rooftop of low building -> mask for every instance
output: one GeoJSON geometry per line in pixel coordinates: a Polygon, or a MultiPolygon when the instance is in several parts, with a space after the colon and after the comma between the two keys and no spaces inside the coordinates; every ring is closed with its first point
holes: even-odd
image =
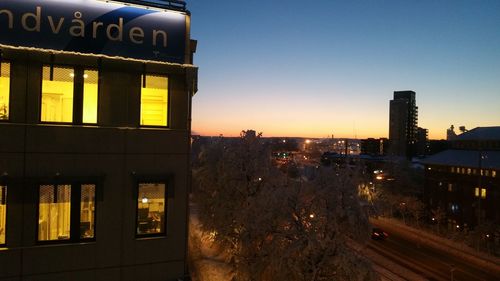
{"type": "Polygon", "coordinates": [[[481,166],[482,169],[491,169],[500,170],[500,151],[489,151],[467,150],[462,150],[450,149],[438,153],[421,160],[421,163],[428,165],[456,166],[463,167],[479,168],[481,166]]]}
{"type": "Polygon", "coordinates": [[[500,126],[493,126],[489,127],[477,127],[469,131],[463,133],[457,136],[456,140],[460,141],[464,140],[500,140],[500,126]]]}

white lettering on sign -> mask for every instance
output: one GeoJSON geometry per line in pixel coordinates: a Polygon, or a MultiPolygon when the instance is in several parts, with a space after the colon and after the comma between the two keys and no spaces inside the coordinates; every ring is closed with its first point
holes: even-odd
{"type": "MultiPolygon", "coordinates": [[[[56,35],[67,27],[70,36],[83,38],[86,36],[85,29],[92,25],[92,38],[96,39],[100,36],[104,36],[111,41],[123,42],[124,38],[135,44],[145,44],[146,33],[142,27],[132,27],[125,34],[124,27],[124,19],[120,16],[117,22],[106,25],[102,22],[96,21],[92,21],[90,25],[84,21],[84,14],[79,11],[74,11],[73,18],[69,21],[63,17],[55,18],[49,15],[45,16],[41,7],[37,6],[34,12],[27,12],[21,15],[20,19],[20,23],[23,29],[29,32],[40,32],[43,26],[47,25],[52,33],[56,35]]],[[[158,46],[167,47],[168,35],[166,31],[153,29],[150,34],[153,41],[149,42],[154,46],[158,46]]],[[[14,13],[10,10],[3,8],[0,12],[0,17],[7,18],[7,29],[13,29],[17,19],[14,13]]],[[[5,27],[0,26],[0,29],[5,27]]]]}

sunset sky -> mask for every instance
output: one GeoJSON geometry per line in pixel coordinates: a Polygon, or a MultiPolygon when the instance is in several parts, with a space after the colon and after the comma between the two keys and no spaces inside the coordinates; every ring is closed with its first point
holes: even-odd
{"type": "Polygon", "coordinates": [[[187,2],[192,15],[192,38],[199,40],[194,63],[199,66],[199,91],[193,100],[193,132],[204,135],[238,135],[241,130],[252,129],[263,132],[265,136],[334,137],[388,137],[389,102],[395,90],[415,90],[419,110],[419,127],[429,128],[429,136],[433,139],[445,138],[446,129],[452,124],[469,128],[500,125],[500,1],[430,1],[344,1],[322,0],[317,1],[275,0],[261,1],[221,0],[192,0],[187,2]]]}

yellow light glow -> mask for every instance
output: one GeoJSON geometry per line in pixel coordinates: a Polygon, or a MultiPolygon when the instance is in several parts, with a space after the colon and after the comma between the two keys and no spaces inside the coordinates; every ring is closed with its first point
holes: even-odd
{"type": "Polygon", "coordinates": [[[52,185],[45,185],[40,186],[39,205],[38,234],[38,241],[67,240],[70,238],[70,227],[71,209],[70,205],[71,191],[71,187],[68,185],[59,185],[55,187],[52,185]]]}
{"type": "Polygon", "coordinates": [[[6,205],[7,187],[5,186],[0,186],[0,245],[5,244],[6,232],[6,205]]]}
{"type": "Polygon", "coordinates": [[[487,192],[485,188],[482,188],[481,191],[481,198],[484,199],[486,198],[487,194],[487,192]]]}
{"type": "Polygon", "coordinates": [[[165,195],[166,185],[162,183],[155,184],[153,183],[141,183],[139,186],[139,195],[137,209],[137,234],[150,234],[165,233],[165,195]]]}
{"type": "Polygon", "coordinates": [[[72,69],[69,68],[53,67],[53,78],[51,82],[50,77],[50,66],[44,66],[43,69],[42,94],[42,98],[41,121],[46,122],[62,122],[71,123],[73,120],[73,99],[74,81],[72,76],[71,78],[72,69]]]}
{"type": "Polygon", "coordinates": [[[141,116],[140,125],[153,126],[168,126],[168,78],[161,76],[154,76],[146,75],[146,87],[141,90],[141,116]]]}
{"type": "Polygon", "coordinates": [[[83,105],[83,124],[97,124],[98,96],[98,71],[85,70],[83,75],[84,79],[83,105]]]}
{"type": "Polygon", "coordinates": [[[80,238],[86,239],[95,237],[95,189],[97,187],[93,184],[86,184],[81,186],[80,217],[80,238]]]}
{"type": "Polygon", "coordinates": [[[2,62],[0,68],[1,68],[0,73],[1,71],[0,82],[0,120],[8,120],[9,118],[9,109],[10,87],[10,64],[8,63],[2,62]]]}

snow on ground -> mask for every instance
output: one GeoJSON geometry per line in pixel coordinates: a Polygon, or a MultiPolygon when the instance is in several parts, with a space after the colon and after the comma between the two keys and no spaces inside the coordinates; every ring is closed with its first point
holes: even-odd
{"type": "Polygon", "coordinates": [[[226,259],[223,252],[215,243],[211,241],[209,237],[200,230],[199,226],[199,222],[195,214],[190,214],[189,231],[189,253],[191,277],[193,281],[230,281],[232,277],[231,268],[225,261],[226,259]]]}
{"type": "Polygon", "coordinates": [[[498,272],[500,275],[500,259],[482,252],[478,252],[464,244],[455,242],[445,238],[432,234],[420,229],[416,229],[406,225],[394,219],[384,218],[380,217],[377,219],[370,219],[371,223],[384,228],[391,228],[392,231],[396,231],[415,241],[448,253],[484,268],[489,271],[494,272],[498,272]]]}
{"type": "Polygon", "coordinates": [[[379,276],[382,281],[424,281],[428,279],[426,279],[420,275],[396,263],[385,257],[366,247],[366,245],[363,246],[351,240],[350,240],[348,244],[349,247],[359,254],[365,257],[372,262],[373,269],[379,276]]]}
{"type": "MultiPolygon", "coordinates": [[[[226,258],[223,251],[214,243],[210,239],[207,235],[201,232],[199,226],[199,222],[195,214],[191,214],[190,219],[189,242],[190,265],[192,281],[227,281],[231,280],[232,275],[230,266],[225,262],[226,258]]],[[[355,251],[371,260],[375,271],[380,277],[381,281],[401,281],[405,280],[414,281],[421,281],[425,279],[411,271],[393,262],[362,246],[353,242],[348,245],[355,251]]]]}

